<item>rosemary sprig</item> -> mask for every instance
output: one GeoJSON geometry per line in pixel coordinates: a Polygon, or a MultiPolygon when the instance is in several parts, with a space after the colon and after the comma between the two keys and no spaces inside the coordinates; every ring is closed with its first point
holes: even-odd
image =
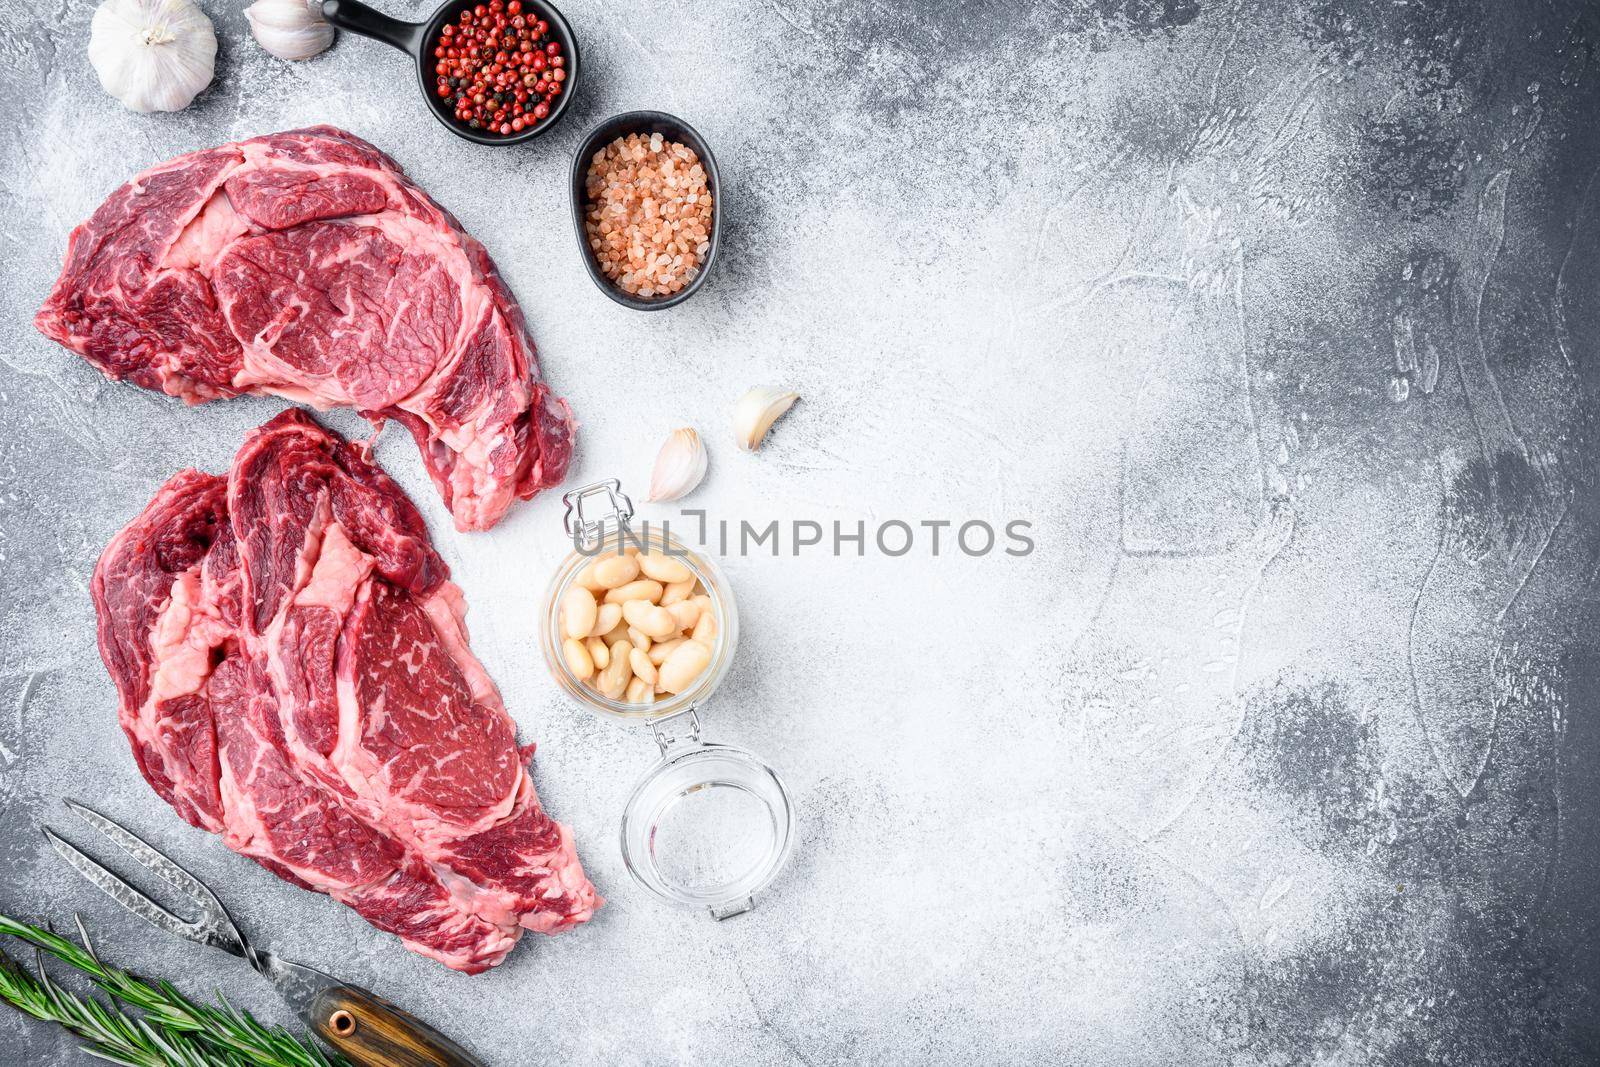
{"type": "Polygon", "coordinates": [[[86,1042],[85,1052],[128,1067],[198,1067],[229,1066],[227,1060],[208,1056],[202,1046],[188,1035],[174,1034],[164,1039],[146,1021],[133,1019],[96,999],[72,994],[51,982],[40,961],[38,979],[4,953],[0,951],[0,998],[36,1019],[58,1023],[86,1042]]]}
{"type": "MultiPolygon", "coordinates": [[[[0,915],[0,933],[12,935],[91,977],[96,986],[110,996],[144,1012],[140,1019],[131,1019],[91,999],[77,998],[75,1003],[63,999],[72,996],[43,980],[49,1006],[56,1007],[47,994],[53,988],[66,1006],[41,1016],[0,988],[0,997],[38,1018],[52,1019],[70,1027],[80,1006],[96,1024],[103,1022],[100,1015],[111,1014],[108,1033],[126,1042],[129,1033],[170,1051],[168,1059],[118,1060],[139,1067],[150,1065],[181,1067],[218,1064],[224,1067],[348,1067],[348,1062],[336,1054],[328,1055],[309,1040],[302,1041],[281,1027],[262,1024],[249,1013],[235,1008],[219,995],[220,1007],[191,1001],[165,980],[148,981],[100,960],[80,920],[78,926],[81,946],[50,931],[0,915]],[[198,1046],[206,1057],[197,1061],[185,1058],[188,1044],[198,1046]],[[131,1028],[125,1031],[116,1019],[131,1028]]],[[[26,974],[12,963],[11,973],[26,974]]],[[[27,1003],[40,1006],[36,997],[27,1003]]]]}

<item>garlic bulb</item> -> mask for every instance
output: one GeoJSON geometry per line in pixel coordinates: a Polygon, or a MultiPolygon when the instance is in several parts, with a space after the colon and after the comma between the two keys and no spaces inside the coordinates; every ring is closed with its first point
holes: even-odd
{"type": "Polygon", "coordinates": [[[105,0],[93,14],[88,56],[105,90],[131,110],[141,112],[181,110],[212,82],[218,41],[211,21],[192,0],[105,0]]]}
{"type": "Polygon", "coordinates": [[[756,387],[744,394],[736,404],[734,414],[735,436],[738,446],[745,451],[753,451],[757,449],[775,421],[788,411],[799,398],[798,394],[765,387],[756,387]]]}
{"type": "Polygon", "coordinates": [[[708,455],[699,435],[694,429],[685,427],[672,432],[658,454],[651,478],[649,500],[653,502],[673,501],[685,496],[700,484],[706,474],[708,455]]]}
{"type": "Polygon", "coordinates": [[[255,39],[267,52],[280,59],[292,61],[308,59],[327,49],[334,39],[334,29],[321,15],[321,0],[258,0],[244,10],[255,39]]]}

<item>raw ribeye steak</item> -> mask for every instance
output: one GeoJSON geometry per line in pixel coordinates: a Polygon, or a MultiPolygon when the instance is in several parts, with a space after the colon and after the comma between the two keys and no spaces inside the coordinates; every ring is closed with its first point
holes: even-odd
{"type": "Polygon", "coordinates": [[[459,970],[479,972],[503,960],[524,929],[552,933],[585,922],[600,903],[577,858],[570,833],[544,813],[535,796],[513,725],[491,680],[468,648],[464,602],[410,500],[358,447],[326,431],[298,409],[283,413],[245,439],[227,479],[189,469],[174,476],[103,552],[92,581],[102,657],[120,695],[120,719],[145,778],[180,815],[286,879],[334,897],[415,950],[459,970]]]}
{"type": "Polygon", "coordinates": [[[459,529],[488,529],[514,501],[561,482],[572,454],[573,424],[567,406],[542,383],[520,310],[481,245],[380,151],[350,133],[324,126],[263,136],[185,155],[147,170],[117,190],[71,235],[64,269],[35,320],[42,334],[80,353],[109,376],[197,403],[244,393],[272,394],[317,407],[351,406],[376,423],[395,418],[408,428],[459,529]]]}

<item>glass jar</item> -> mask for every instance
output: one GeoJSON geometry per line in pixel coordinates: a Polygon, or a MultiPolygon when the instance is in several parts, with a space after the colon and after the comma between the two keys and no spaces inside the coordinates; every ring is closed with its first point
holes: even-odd
{"type": "Polygon", "coordinates": [[[794,838],[795,817],[788,791],[774,769],[754,755],[738,747],[702,741],[698,708],[713,695],[728,672],[738,643],[738,613],[733,593],[723,573],[710,558],[690,550],[668,532],[650,527],[636,534],[630,526],[633,505],[614,478],[565,493],[566,525],[577,549],[562,562],[546,591],[541,621],[541,645],[547,666],[562,691],[582,706],[607,717],[650,727],[661,757],[635,787],[622,813],[621,846],[626,868],[641,885],[667,900],[705,908],[718,920],[753,908],[755,895],[774,880],[787,859],[794,838]],[[644,704],[608,698],[574,675],[562,651],[563,634],[559,615],[562,599],[585,567],[609,554],[621,554],[631,547],[669,553],[692,572],[706,591],[717,624],[710,663],[684,691],[644,704]]]}
{"type": "Polygon", "coordinates": [[[737,609],[725,576],[709,558],[687,550],[677,538],[653,528],[635,536],[626,523],[606,520],[597,532],[594,547],[572,552],[563,562],[545,593],[546,608],[541,621],[541,642],[546,663],[558,684],[572,697],[603,714],[628,721],[645,722],[660,719],[696,706],[716,689],[730,668],[738,637],[737,609]],[[577,678],[569,667],[562,651],[562,633],[559,615],[562,600],[583,569],[609,554],[620,554],[633,545],[643,545],[643,551],[670,551],[676,560],[689,568],[706,590],[718,626],[710,664],[688,689],[675,696],[664,696],[649,704],[636,704],[607,698],[577,678]]]}

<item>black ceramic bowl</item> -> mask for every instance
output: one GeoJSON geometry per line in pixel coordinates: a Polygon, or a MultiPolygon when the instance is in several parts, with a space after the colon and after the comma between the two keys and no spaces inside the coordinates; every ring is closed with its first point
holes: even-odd
{"type": "Polygon", "coordinates": [[[560,43],[566,62],[567,76],[548,116],[528,129],[507,135],[490,134],[472,129],[456,119],[454,113],[434,91],[434,47],[446,22],[455,20],[463,10],[483,0],[446,0],[425,23],[413,23],[395,19],[357,0],[321,0],[322,15],[338,28],[385,42],[411,55],[416,70],[420,92],[434,116],[457,136],[482,145],[506,145],[520,143],[543,134],[557,123],[571,102],[578,82],[580,67],[578,43],[569,24],[557,9],[543,0],[523,0],[523,14],[531,14],[549,23],[549,39],[560,43]]]}
{"type": "Polygon", "coordinates": [[[618,303],[635,310],[654,311],[669,308],[685,301],[703,285],[710,273],[718,252],[723,211],[722,188],[715,158],[706,142],[693,128],[677,117],[659,111],[635,111],[617,115],[604,121],[587,135],[577,149],[572,164],[570,189],[573,221],[581,255],[591,278],[600,289],[618,303]],[[645,135],[659,133],[667,140],[682,143],[696,154],[705,170],[713,207],[708,250],[701,263],[698,275],[677,293],[664,297],[643,298],[626,293],[604,275],[589,244],[584,225],[587,206],[586,175],[593,156],[603,144],[633,133],[645,135]]]}

